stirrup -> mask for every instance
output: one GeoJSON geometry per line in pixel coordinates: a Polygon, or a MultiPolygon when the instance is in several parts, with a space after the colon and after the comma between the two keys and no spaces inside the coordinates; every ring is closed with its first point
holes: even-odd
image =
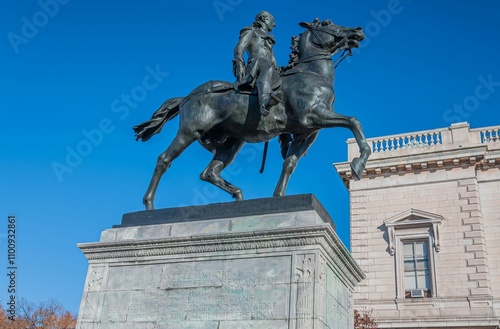
{"type": "Polygon", "coordinates": [[[263,104],[263,105],[260,106],[260,112],[263,117],[267,117],[269,115],[270,111],[267,107],[267,106],[263,104]]]}

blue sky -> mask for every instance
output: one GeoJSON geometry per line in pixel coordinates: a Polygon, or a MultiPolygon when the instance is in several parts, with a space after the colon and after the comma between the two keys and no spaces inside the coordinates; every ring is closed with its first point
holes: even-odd
{"type": "MultiPolygon", "coordinates": [[[[176,132],[178,120],[168,123],[160,134],[146,143],[135,142],[131,127],[147,119],[165,99],[186,95],[199,84],[212,79],[233,80],[231,62],[240,29],[249,24],[260,10],[266,9],[276,17],[275,52],[279,66],[287,63],[291,36],[302,32],[298,22],[329,18],[340,25],[364,27],[367,37],[360,49],[337,69],[335,84],[335,111],[360,119],[367,137],[446,127],[454,122],[468,121],[473,128],[500,124],[499,3],[493,0],[464,1],[404,0],[323,1],[319,0],[277,2],[254,0],[154,1],[32,0],[0,2],[0,68],[1,130],[0,149],[0,272],[6,272],[6,233],[8,215],[17,215],[18,235],[18,295],[37,302],[55,298],[74,313],[78,310],[88,263],[76,243],[98,241],[102,230],[120,223],[122,214],[143,209],[142,197],[149,182],[157,157],[169,144],[176,132]],[[66,165],[67,171],[54,171],[54,163],[66,165]]],[[[335,222],[339,236],[348,246],[349,240],[348,194],[331,164],[347,160],[345,140],[351,137],[350,131],[341,129],[322,130],[317,141],[300,163],[289,185],[288,194],[314,193],[328,210],[335,222]]],[[[172,166],[161,182],[156,199],[157,208],[231,201],[230,196],[199,180],[198,176],[211,159],[211,155],[194,143],[172,166]]],[[[258,174],[263,144],[246,145],[226,176],[242,189],[247,199],[271,196],[281,169],[278,142],[272,140],[265,174],[258,174]]],[[[7,299],[7,279],[5,275],[0,278],[0,299],[7,299]]]]}

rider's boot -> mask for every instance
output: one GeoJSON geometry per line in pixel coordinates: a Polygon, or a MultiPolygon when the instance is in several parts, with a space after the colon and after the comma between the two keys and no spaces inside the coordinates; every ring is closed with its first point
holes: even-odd
{"type": "Polygon", "coordinates": [[[274,96],[275,95],[269,94],[265,94],[260,101],[260,111],[262,116],[265,117],[269,115],[271,107],[279,103],[279,99],[274,96]]]}

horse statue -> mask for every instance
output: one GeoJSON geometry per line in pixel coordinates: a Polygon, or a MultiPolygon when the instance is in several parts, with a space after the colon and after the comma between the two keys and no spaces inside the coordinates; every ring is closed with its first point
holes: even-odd
{"type": "Polygon", "coordinates": [[[221,171],[231,163],[245,142],[255,143],[268,141],[277,136],[291,136],[289,142],[281,146],[284,160],[282,171],[273,196],[284,196],[290,178],[299,160],[314,142],[320,130],[324,128],[343,127],[351,130],[360,150],[360,156],[352,160],[351,165],[352,175],[359,180],[371,151],[357,119],[334,112],[333,107],[335,96],[333,88],[334,74],[334,63],[331,57],[341,50],[348,51],[359,46],[358,41],[364,40],[364,35],[360,27],[350,28],[337,25],[328,20],[320,21],[316,19],[313,23],[303,22],[298,25],[306,29],[299,37],[297,46],[298,54],[296,61],[282,72],[282,102],[272,107],[268,116],[261,116],[257,96],[236,91],[232,83],[221,81],[210,81],[197,87],[186,97],[172,98],[165,101],[149,120],[133,127],[137,140],[147,141],[150,137],[160,132],[164,124],[179,114],[180,120],[178,132],[168,148],[159,156],[151,181],[143,199],[146,210],[154,210],[154,198],[160,179],[173,162],[188,146],[197,141],[206,149],[214,154],[213,158],[204,171],[200,174],[200,178],[226,191],[236,200],[243,200],[242,190],[221,177],[221,171]]]}

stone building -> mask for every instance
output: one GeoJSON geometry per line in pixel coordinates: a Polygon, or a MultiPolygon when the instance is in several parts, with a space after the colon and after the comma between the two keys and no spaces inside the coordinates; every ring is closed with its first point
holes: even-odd
{"type": "MultiPolygon", "coordinates": [[[[471,129],[467,123],[458,123],[446,128],[368,139],[373,151],[361,180],[354,181],[348,162],[333,164],[350,192],[351,232],[351,253],[367,276],[355,289],[355,308],[373,310],[373,315],[381,328],[500,328],[500,126],[471,129]]],[[[358,148],[353,140],[348,140],[349,161],[358,154],[358,148]]]]}

